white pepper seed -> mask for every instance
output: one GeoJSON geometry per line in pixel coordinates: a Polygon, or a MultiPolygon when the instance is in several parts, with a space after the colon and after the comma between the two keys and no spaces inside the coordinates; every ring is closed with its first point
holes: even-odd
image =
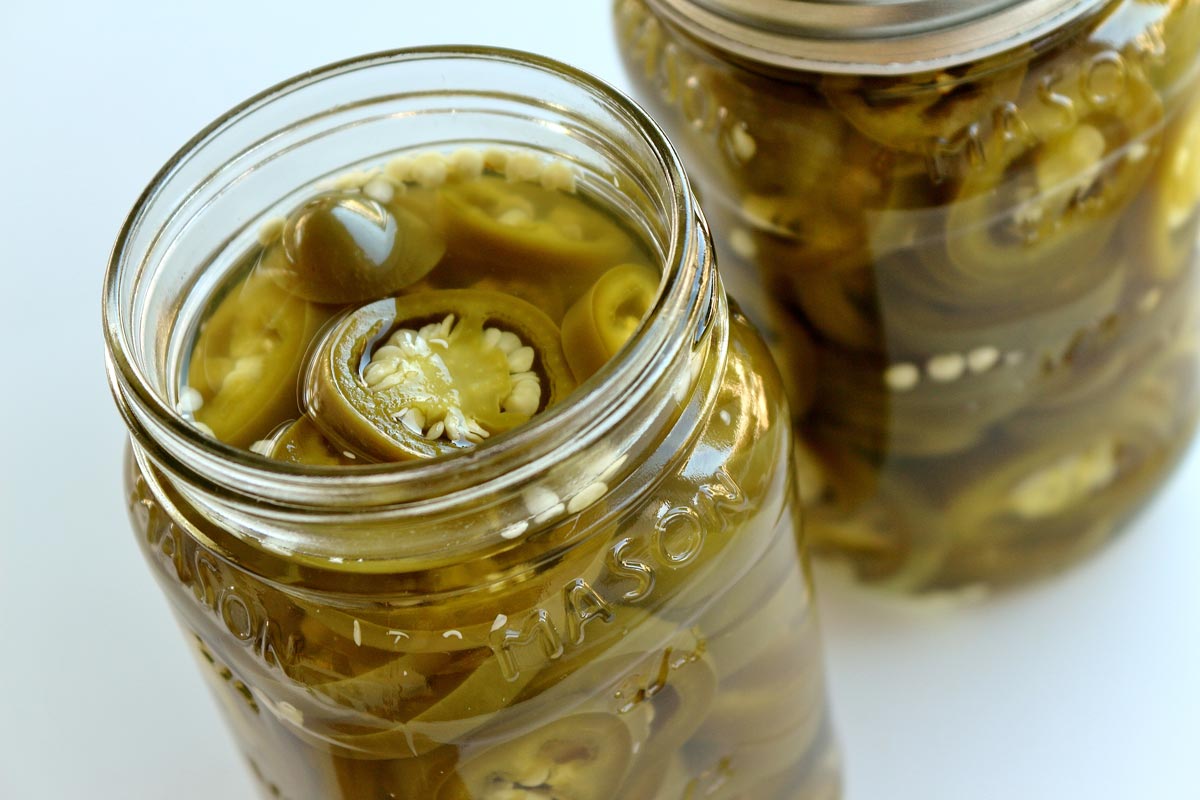
{"type": "Polygon", "coordinates": [[[200,392],[191,386],[186,386],[181,389],[179,399],[176,405],[177,411],[182,414],[191,414],[199,410],[204,404],[204,399],[200,392]]]}
{"type": "Polygon", "coordinates": [[[948,353],[932,357],[927,363],[926,371],[933,380],[940,382],[951,382],[961,378],[966,368],[966,360],[960,353],[948,353]]]}
{"type": "Polygon", "coordinates": [[[967,355],[967,364],[971,372],[978,374],[985,372],[993,368],[998,362],[1000,358],[1000,353],[995,347],[985,346],[974,349],[967,355]]]}
{"type": "Polygon", "coordinates": [[[277,240],[281,235],[286,221],[283,216],[274,216],[264,221],[260,226],[257,232],[257,240],[260,245],[265,246],[277,240]]]}
{"type": "Polygon", "coordinates": [[[455,151],[451,156],[451,163],[455,174],[459,177],[465,179],[473,179],[481,176],[484,169],[484,156],[479,150],[464,148],[455,151]]]}
{"type": "Polygon", "coordinates": [[[390,181],[382,177],[375,177],[363,187],[363,194],[372,199],[380,203],[389,203],[393,198],[395,193],[394,186],[390,181]]]}
{"type": "Polygon", "coordinates": [[[576,180],[575,173],[568,164],[562,161],[554,161],[544,167],[540,180],[543,188],[552,191],[561,191],[573,195],[576,191],[576,180]]]}
{"type": "Polygon", "coordinates": [[[898,363],[886,368],[884,375],[884,380],[887,387],[894,391],[902,392],[911,390],[917,386],[920,380],[920,370],[912,363],[898,363]]]}
{"type": "Polygon", "coordinates": [[[569,500],[566,510],[570,513],[577,513],[587,508],[599,500],[608,492],[608,486],[604,483],[598,481],[590,484],[569,500]]]}

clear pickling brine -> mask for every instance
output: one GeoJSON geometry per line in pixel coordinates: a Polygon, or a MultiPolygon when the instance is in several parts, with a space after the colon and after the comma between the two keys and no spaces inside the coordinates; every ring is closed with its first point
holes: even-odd
{"type": "Polygon", "coordinates": [[[725,300],[702,218],[671,148],[637,108],[589,77],[536,57],[506,51],[406,51],[333,66],[280,86],[228,115],[166,167],[131,214],[110,266],[105,315],[115,394],[133,434],[127,478],[134,529],[264,796],[294,800],[716,798],[825,800],[839,796],[839,764],[825,699],[819,640],[796,505],[790,417],[770,352],[743,315],[725,300]]]}
{"type": "Polygon", "coordinates": [[[673,134],[704,195],[729,291],[765,329],[789,390],[810,536],[819,551],[849,564],[861,580],[912,592],[1007,585],[1060,570],[1107,541],[1163,480],[1192,437],[1199,407],[1200,311],[1196,250],[1200,203],[1200,4],[1191,0],[941,4],[947,19],[921,18],[940,11],[911,2],[841,4],[818,33],[813,2],[797,2],[742,15],[723,0],[620,0],[614,5],[618,37],[630,76],[673,134]],[[858,19],[855,37],[838,24],[858,19]]]}

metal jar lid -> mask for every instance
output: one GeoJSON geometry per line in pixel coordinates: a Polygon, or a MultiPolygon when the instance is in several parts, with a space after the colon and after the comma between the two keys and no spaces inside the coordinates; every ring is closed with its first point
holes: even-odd
{"type": "Polygon", "coordinates": [[[895,74],[937,69],[977,60],[1049,35],[1101,5],[1106,0],[647,0],[662,16],[712,45],[741,57],[783,68],[855,74],[895,74]]]}

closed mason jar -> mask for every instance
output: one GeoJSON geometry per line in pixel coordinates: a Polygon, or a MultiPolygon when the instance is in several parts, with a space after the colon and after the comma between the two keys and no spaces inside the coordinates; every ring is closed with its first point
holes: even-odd
{"type": "Polygon", "coordinates": [[[237,107],[200,134],[171,159],[138,201],[116,243],[105,286],[104,316],[110,383],[131,435],[127,483],[133,530],[266,798],[320,799],[449,798],[829,798],[838,796],[838,762],[826,707],[819,641],[797,518],[787,404],[768,350],[743,316],[727,306],[704,223],[684,173],[664,136],[635,105],[587,75],[532,55],[481,49],[426,49],[369,56],[307,73],[237,107]],[[659,297],[626,347],[569,397],[506,436],[468,453],[425,461],[340,467],[296,465],[225,445],[193,426],[179,409],[182,362],[207,301],[271,217],[293,206],[323,179],[410,152],[512,144],[571,165],[583,197],[618,214],[662,262],[659,297]]]}
{"type": "Polygon", "coordinates": [[[1064,568],[1108,540],[1162,482],[1193,434],[1197,417],[1197,211],[1200,198],[1200,3],[1189,0],[992,0],[731,3],[724,0],[617,0],[614,14],[627,73],[673,136],[703,195],[730,292],[765,329],[790,391],[809,532],[816,550],[849,563],[861,580],[911,592],[1009,585],[1064,568]]]}

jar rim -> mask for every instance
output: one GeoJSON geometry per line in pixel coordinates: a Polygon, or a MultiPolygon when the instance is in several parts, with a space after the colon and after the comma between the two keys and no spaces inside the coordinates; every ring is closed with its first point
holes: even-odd
{"type": "Polygon", "coordinates": [[[662,16],[708,44],[753,62],[783,69],[859,75],[904,75],[952,67],[997,55],[1052,34],[1098,8],[1110,0],[750,0],[645,0],[662,16]]]}
{"type": "Polygon", "coordinates": [[[151,449],[154,464],[203,492],[286,509],[313,509],[351,514],[373,509],[444,499],[464,490],[479,489],[481,481],[498,490],[539,473],[537,466],[566,443],[595,443],[606,428],[619,421],[619,403],[606,399],[642,397],[662,377],[672,354],[692,345],[688,330],[704,326],[703,299],[715,290],[707,259],[695,249],[708,239],[683,166],[663,131],[633,100],[595,76],[554,59],[514,49],[471,45],[436,45],[375,52],[327,64],[286,79],[241,102],[203,128],[168,159],[139,196],[121,228],[109,258],[104,283],[102,313],[109,384],[132,437],[142,448],[151,449]],[[161,199],[166,183],[186,159],[235,124],[290,93],[351,72],[404,62],[425,62],[445,59],[502,62],[532,69],[568,83],[600,100],[639,136],[655,156],[654,173],[664,181],[663,193],[670,205],[664,240],[664,274],[660,292],[645,321],[622,353],[560,403],[486,447],[416,463],[328,467],[293,464],[271,459],[212,439],[190,424],[155,390],[130,352],[133,345],[122,315],[130,298],[121,297],[124,272],[155,266],[130,262],[130,241],[151,205],[161,199]],[[605,414],[601,402],[613,406],[605,414]]]}

